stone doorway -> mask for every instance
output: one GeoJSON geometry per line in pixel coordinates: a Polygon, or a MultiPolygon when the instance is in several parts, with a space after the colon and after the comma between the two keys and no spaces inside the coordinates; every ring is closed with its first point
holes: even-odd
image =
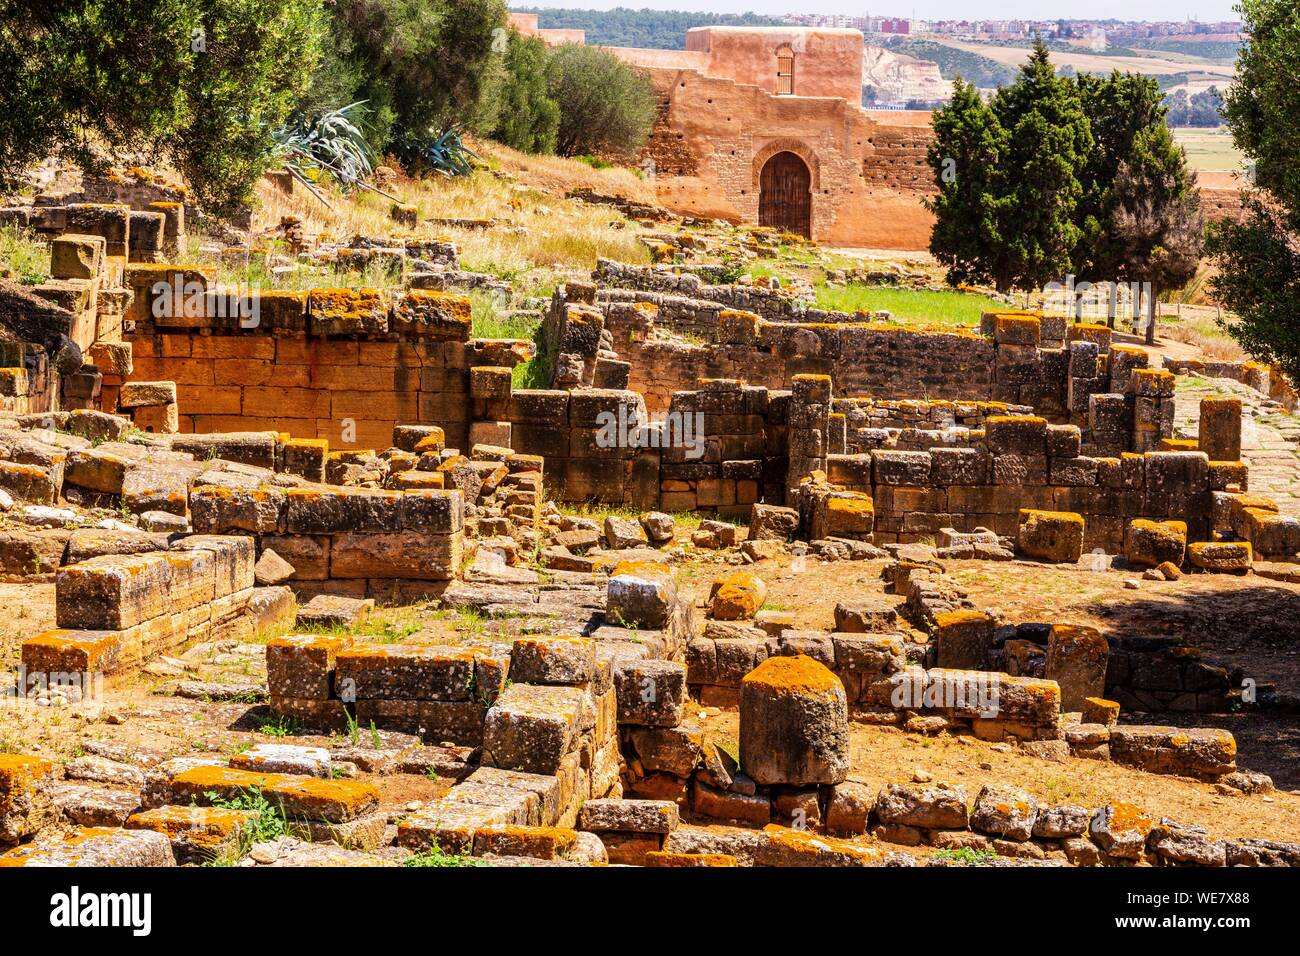
{"type": "Polygon", "coordinates": [[[760,177],[759,225],[773,227],[785,232],[811,238],[811,173],[806,163],[794,152],[785,151],[774,154],[763,166],[760,177]]]}

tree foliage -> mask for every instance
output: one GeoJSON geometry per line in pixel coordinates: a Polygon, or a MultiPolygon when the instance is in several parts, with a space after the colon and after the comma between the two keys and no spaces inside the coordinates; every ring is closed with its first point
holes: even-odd
{"type": "Polygon", "coordinates": [[[1039,286],[1068,272],[1071,252],[1081,233],[1074,217],[1082,192],[1080,178],[1092,141],[1089,123],[1069,82],[1054,75],[1046,49],[1040,42],[1014,83],[1000,89],[989,104],[984,104],[973,86],[962,84],[946,108],[935,113],[935,141],[930,149],[931,165],[950,161],[957,181],[946,185],[939,175],[940,201],[932,207],[938,219],[932,238],[931,251],[949,266],[949,282],[990,282],[1001,290],[1039,286]]]}
{"type": "Polygon", "coordinates": [[[555,151],[560,122],[560,107],[550,95],[547,78],[548,53],[542,39],[522,36],[511,30],[506,51],[485,94],[480,117],[472,126],[483,134],[522,152],[547,154],[555,151]]]}
{"type": "Polygon", "coordinates": [[[999,269],[992,256],[1002,246],[999,227],[999,196],[1002,190],[999,159],[1005,149],[1006,133],[973,84],[965,84],[959,76],[954,82],[952,95],[947,107],[934,113],[934,137],[927,150],[927,161],[934,172],[939,194],[925,203],[936,218],[929,249],[947,269],[949,281],[955,285],[991,282],[999,269]]]}
{"type": "Polygon", "coordinates": [[[372,110],[369,131],[371,145],[377,152],[416,155],[438,134],[466,121],[477,105],[506,26],[505,0],[336,0],[332,9],[327,55],[313,79],[309,95],[315,108],[337,108],[345,103],[364,99],[372,110]]]}
{"type": "Polygon", "coordinates": [[[646,76],[604,49],[577,45],[563,45],[552,50],[548,67],[549,94],[559,107],[560,117],[556,151],[565,156],[604,154],[627,156],[635,154],[648,139],[656,116],[656,102],[652,84],[646,76]]]}
{"type": "Polygon", "coordinates": [[[1211,284],[1218,301],[1237,315],[1234,321],[1222,323],[1228,332],[1255,358],[1276,364],[1295,380],[1300,380],[1300,225],[1300,178],[1294,174],[1294,157],[1300,154],[1300,91],[1293,79],[1300,74],[1300,20],[1296,17],[1294,3],[1283,0],[1241,0],[1245,40],[1237,60],[1237,80],[1226,97],[1225,114],[1236,144],[1254,162],[1255,192],[1245,204],[1247,219],[1243,222],[1220,221],[1211,228],[1210,248],[1221,271],[1211,284]]]}
{"type": "Polygon", "coordinates": [[[1201,221],[1194,177],[1166,125],[1158,84],[1146,78],[1113,72],[1108,78],[1083,75],[1067,79],[1053,72],[1046,48],[1040,43],[1014,83],[999,90],[987,105],[972,86],[958,82],[949,105],[934,114],[935,138],[928,155],[940,193],[929,205],[936,217],[930,249],[947,268],[950,283],[990,282],[1000,289],[1040,288],[1071,273],[1094,282],[1136,280],[1160,285],[1181,284],[1193,275],[1200,252],[1201,221]]]}
{"type": "Polygon", "coordinates": [[[173,162],[184,174],[200,200],[216,210],[244,199],[271,159],[272,133],[288,116],[318,60],[323,17],[317,0],[0,0],[0,169],[0,187],[12,187],[24,168],[53,153],[92,169],[102,169],[105,151],[135,150],[173,162]]]}
{"type": "Polygon", "coordinates": [[[1007,144],[1001,159],[1010,174],[1004,178],[1004,192],[999,198],[999,224],[1003,241],[1000,269],[992,276],[999,289],[1038,287],[1069,272],[1072,252],[1082,232],[1074,217],[1083,191],[1081,175],[1093,142],[1089,121],[1069,82],[1055,75],[1046,47],[1039,41],[1016,82],[997,91],[991,109],[1006,133],[1007,144]]]}

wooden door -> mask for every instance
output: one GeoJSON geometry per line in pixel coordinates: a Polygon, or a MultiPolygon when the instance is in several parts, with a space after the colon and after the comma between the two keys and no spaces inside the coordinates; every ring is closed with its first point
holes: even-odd
{"type": "Polygon", "coordinates": [[[776,154],[767,161],[760,174],[760,196],[759,225],[774,227],[782,231],[807,237],[811,237],[811,177],[809,169],[802,159],[794,153],[786,151],[776,154]]]}

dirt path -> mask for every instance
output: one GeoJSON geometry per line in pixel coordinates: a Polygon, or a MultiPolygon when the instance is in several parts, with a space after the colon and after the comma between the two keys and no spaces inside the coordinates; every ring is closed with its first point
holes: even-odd
{"type": "Polygon", "coordinates": [[[1247,386],[1228,379],[1179,376],[1175,402],[1175,436],[1194,439],[1198,434],[1199,404],[1203,397],[1237,397],[1243,402],[1242,451],[1250,463],[1250,491],[1275,499],[1284,514],[1300,515],[1300,419],[1247,386]]]}

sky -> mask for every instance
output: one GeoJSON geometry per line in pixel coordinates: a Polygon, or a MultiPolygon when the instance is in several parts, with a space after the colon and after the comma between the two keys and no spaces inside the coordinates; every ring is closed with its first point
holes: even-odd
{"type": "Polygon", "coordinates": [[[1192,18],[1203,22],[1238,19],[1233,7],[1236,0],[978,0],[875,0],[869,3],[864,0],[514,0],[512,6],[608,9],[618,6],[717,13],[751,12],[769,15],[781,15],[791,12],[912,17],[923,19],[1052,19],[1057,18],[1180,21],[1192,18]]]}

